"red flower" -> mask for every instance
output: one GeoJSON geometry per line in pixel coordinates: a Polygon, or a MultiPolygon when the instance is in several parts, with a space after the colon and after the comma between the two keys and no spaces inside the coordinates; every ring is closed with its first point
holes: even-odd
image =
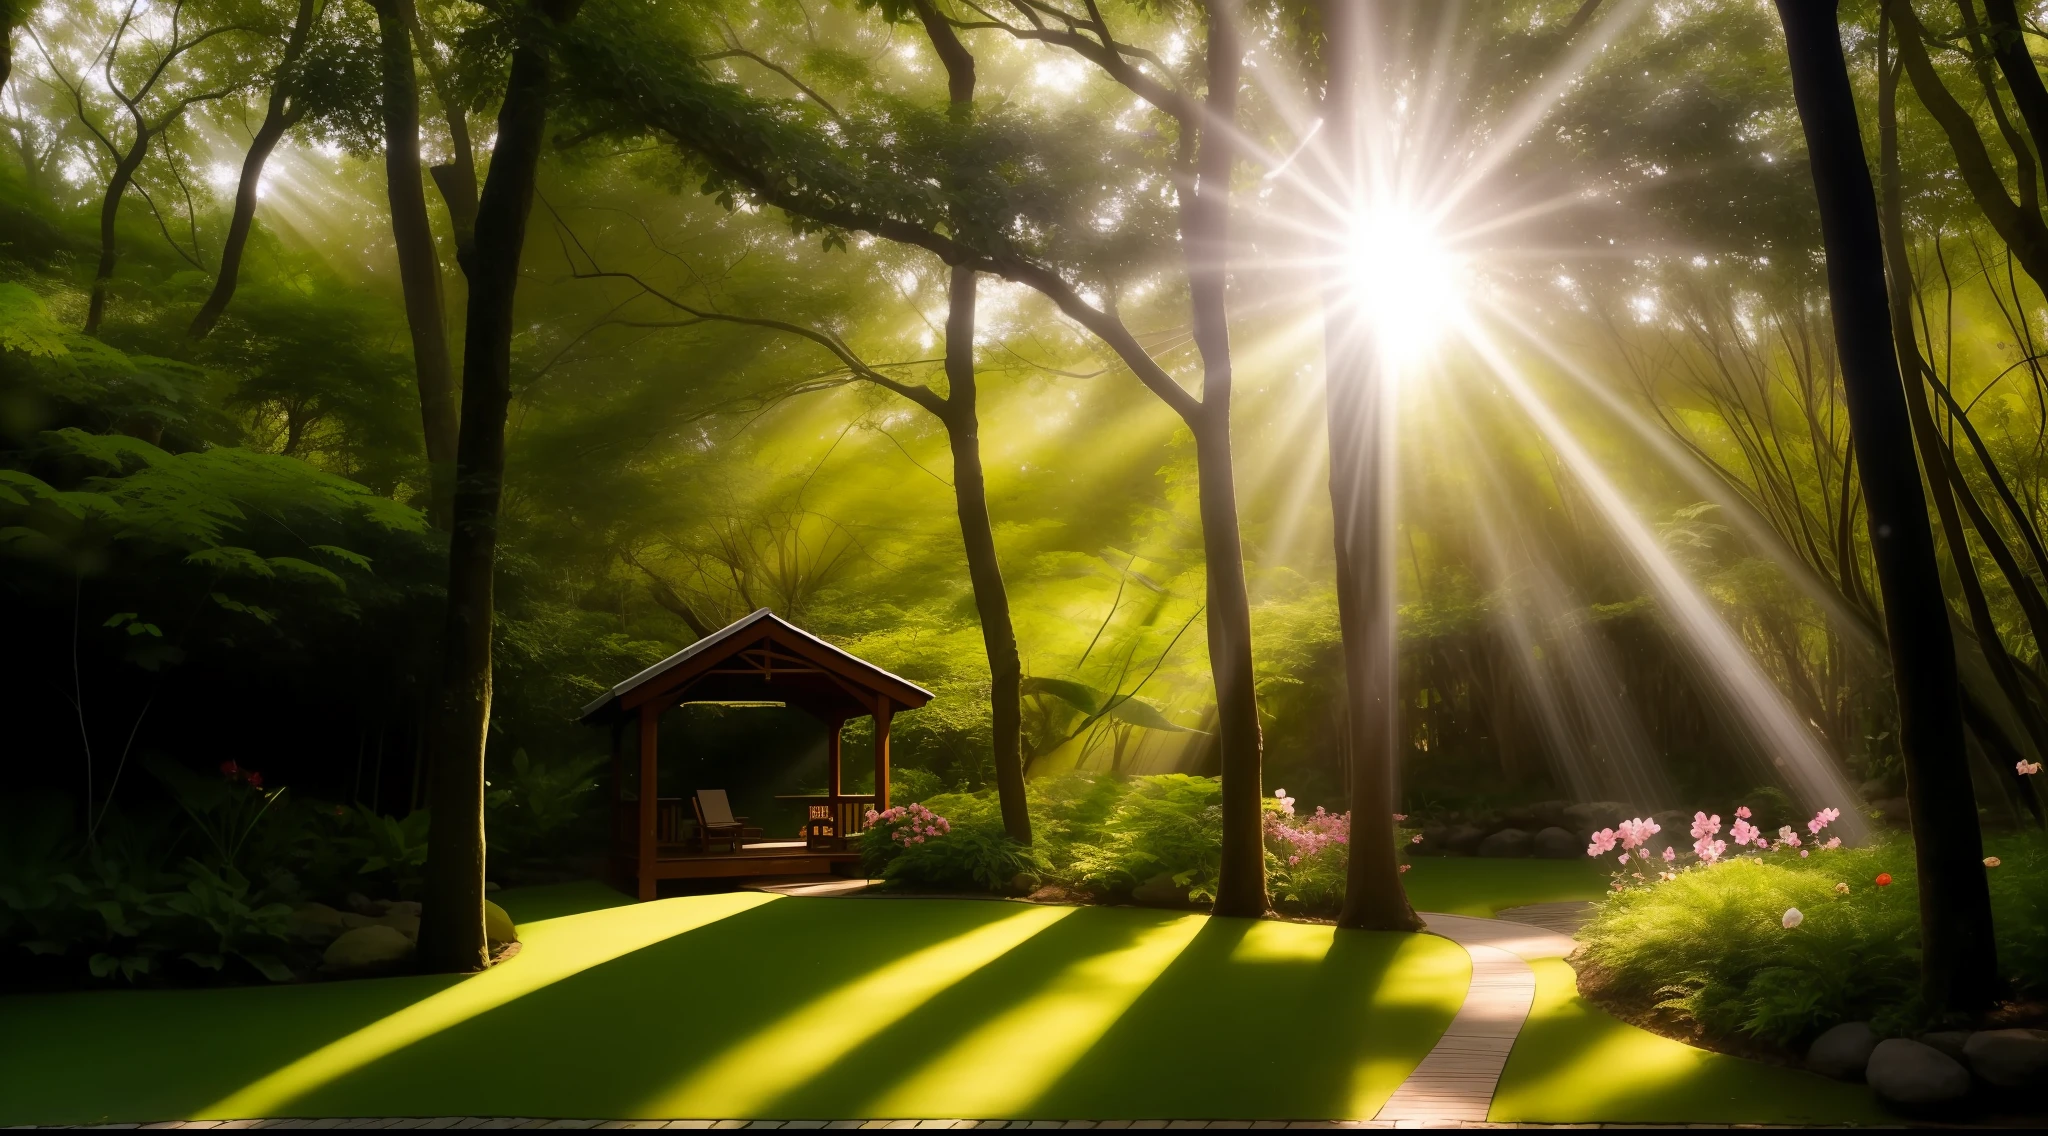
{"type": "Polygon", "coordinates": [[[1875,878],[1875,883],[1879,886],[1886,886],[1892,883],[1892,876],[1888,873],[1880,873],[1875,878]]]}
{"type": "Polygon", "coordinates": [[[235,761],[230,760],[222,763],[219,768],[222,774],[232,778],[239,773],[239,767],[235,761]]]}
{"type": "Polygon", "coordinates": [[[257,772],[251,771],[245,774],[246,783],[251,787],[256,788],[260,788],[262,784],[262,775],[257,772]]]}

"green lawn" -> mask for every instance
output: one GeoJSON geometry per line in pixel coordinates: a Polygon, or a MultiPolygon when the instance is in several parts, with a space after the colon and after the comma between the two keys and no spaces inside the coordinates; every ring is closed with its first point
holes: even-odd
{"type": "Polygon", "coordinates": [[[1402,878],[1415,910],[1482,917],[1494,916],[1500,909],[1534,903],[1600,898],[1608,889],[1609,877],[1601,864],[1586,858],[1564,860],[1416,857],[1402,878]]]}
{"type": "MultiPolygon", "coordinates": [[[[521,924],[524,949],[509,963],[469,979],[418,977],[197,991],[114,991],[0,998],[0,1125],[269,1116],[503,1115],[549,1117],[1369,1118],[1433,1044],[1461,1001],[1470,970],[1464,952],[1446,940],[1147,910],[922,899],[791,899],[746,892],[634,904],[595,884],[507,891],[501,901],[521,924]]],[[[1578,999],[1568,965],[1539,961],[1537,1005],[1511,1057],[1491,1114],[1496,1121],[1883,1122],[1863,1089],[1694,1049],[1622,1024],[1578,999]]],[[[1576,862],[1426,860],[1407,875],[1417,908],[1480,915],[1514,904],[1597,895],[1603,879],[1576,862]]]]}
{"type": "Polygon", "coordinates": [[[1618,1021],[1578,997],[1573,971],[1563,960],[1534,961],[1538,984],[1535,1005],[1504,1070],[1489,1117],[1494,1122],[1766,1123],[1800,1125],[1825,1124],[1897,1125],[1898,1121],[1879,1110],[1867,1088],[1691,1047],[1618,1021]]]}
{"type": "MultiPolygon", "coordinates": [[[[506,965],[464,980],[419,977],[204,991],[115,991],[0,999],[0,1124],[106,1122],[243,1116],[500,1115],[583,1117],[1369,1117],[1430,1047],[1459,1004],[1470,968],[1462,951],[1444,940],[1126,908],[1073,908],[941,900],[786,899],[745,892],[609,907],[522,923],[523,951],[506,965]]],[[[590,905],[592,892],[573,888],[504,897],[517,919],[590,905]]]]}

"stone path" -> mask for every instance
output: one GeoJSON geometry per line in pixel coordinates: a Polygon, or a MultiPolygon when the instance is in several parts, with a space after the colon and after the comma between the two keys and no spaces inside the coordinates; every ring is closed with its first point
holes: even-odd
{"type": "Polygon", "coordinates": [[[1503,1068],[1534,1001],[1535,979],[1527,960],[1563,957],[1576,946],[1568,936],[1536,926],[1503,920],[1421,913],[1430,931],[1460,944],[1471,958],[1472,976],[1465,1001],[1438,1042],[1374,1117],[1379,1121],[1485,1122],[1503,1068]]]}
{"type": "Polygon", "coordinates": [[[1501,919],[1532,925],[1568,936],[1575,936],[1577,932],[1590,918],[1595,905],[1593,901],[1579,900],[1540,903],[1502,909],[1498,914],[1501,919]]]}

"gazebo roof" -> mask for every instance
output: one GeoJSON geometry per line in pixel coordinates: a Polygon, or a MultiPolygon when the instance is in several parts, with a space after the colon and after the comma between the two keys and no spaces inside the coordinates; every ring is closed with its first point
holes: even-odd
{"type": "Polygon", "coordinates": [[[803,709],[826,721],[871,715],[886,699],[891,711],[921,707],[934,696],[929,691],[820,639],[763,608],[709,635],[622,682],[583,708],[578,719],[585,723],[609,722],[654,702],[664,708],[686,702],[778,702],[803,709]]]}

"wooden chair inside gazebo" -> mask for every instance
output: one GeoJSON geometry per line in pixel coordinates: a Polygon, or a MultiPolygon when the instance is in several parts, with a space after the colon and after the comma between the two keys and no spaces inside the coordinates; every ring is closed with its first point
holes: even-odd
{"type": "Polygon", "coordinates": [[[762,608],[615,686],[582,710],[581,722],[613,727],[612,856],[615,877],[631,881],[640,900],[654,899],[658,880],[678,878],[735,878],[787,874],[823,874],[859,862],[850,841],[864,830],[867,810],[889,808],[889,739],[894,714],[923,706],[933,695],[916,685],[836,647],[762,608]],[[684,818],[704,807],[697,801],[658,797],[659,716],[669,708],[690,703],[787,706],[807,712],[827,726],[828,789],[824,795],[796,799],[807,809],[800,841],[752,844],[707,816],[697,815],[696,841],[680,832],[684,818]],[[842,779],[841,733],[847,720],[874,718],[874,794],[845,794],[842,779]],[[630,778],[624,738],[630,725],[637,725],[637,776],[630,778]]]}

